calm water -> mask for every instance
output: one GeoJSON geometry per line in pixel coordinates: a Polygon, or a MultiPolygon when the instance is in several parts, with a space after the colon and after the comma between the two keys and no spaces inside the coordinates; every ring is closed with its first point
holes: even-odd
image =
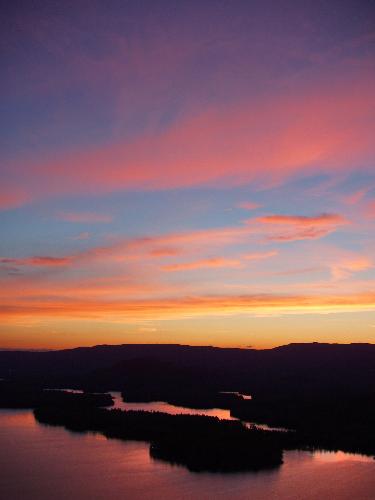
{"type": "MultiPolygon", "coordinates": [[[[229,420],[238,420],[230,415],[230,410],[226,409],[212,408],[214,409],[194,409],[172,405],[163,401],[159,401],[144,403],[132,403],[123,401],[120,392],[110,392],[114,400],[114,404],[113,408],[117,408],[125,410],[135,410],[154,411],[158,411],[175,415],[178,414],[189,414],[211,416],[229,420]]],[[[286,431],[287,429],[279,427],[271,427],[265,424],[257,424],[256,424],[258,428],[266,430],[275,430],[286,431]]],[[[252,424],[243,423],[245,426],[251,426],[252,424]]],[[[240,393],[231,393],[235,395],[240,393]]],[[[247,398],[251,398],[249,395],[247,398]]]]}
{"type": "Polygon", "coordinates": [[[178,414],[186,414],[203,415],[217,417],[221,419],[235,419],[230,416],[230,411],[226,409],[212,408],[214,409],[194,409],[177,406],[161,401],[156,401],[145,403],[134,403],[123,401],[120,392],[110,392],[114,399],[114,404],[113,408],[118,408],[126,410],[134,410],[157,411],[163,412],[175,415],[178,414]]]}
{"type": "Polygon", "coordinates": [[[183,468],[151,459],[148,452],[148,445],[144,443],[109,440],[100,435],[71,433],[59,427],[51,427],[38,424],[30,411],[0,410],[0,498],[6,500],[76,500],[149,499],[168,500],[189,499],[194,500],[217,499],[286,500],[375,500],[375,461],[369,458],[340,453],[285,452],[285,463],[277,470],[270,472],[246,473],[225,475],[215,474],[193,474],[183,468]]]}
{"type": "MultiPolygon", "coordinates": [[[[181,414],[188,414],[210,416],[228,420],[239,420],[236,418],[231,416],[230,410],[217,408],[207,409],[195,409],[173,405],[162,401],[144,402],[128,402],[123,400],[120,392],[112,391],[110,393],[114,399],[114,404],[111,408],[126,410],[132,410],[155,411],[166,413],[174,415],[181,414]]],[[[271,427],[265,424],[255,423],[259,429],[270,430],[286,431],[289,430],[281,427],[271,427]]],[[[68,389],[58,389],[66,392],[81,393],[84,391],[66,388],[68,389]]],[[[230,394],[236,394],[242,396],[246,399],[251,399],[251,396],[241,394],[237,392],[227,392],[230,394]]],[[[252,423],[243,422],[245,426],[252,426],[252,423]]]]}

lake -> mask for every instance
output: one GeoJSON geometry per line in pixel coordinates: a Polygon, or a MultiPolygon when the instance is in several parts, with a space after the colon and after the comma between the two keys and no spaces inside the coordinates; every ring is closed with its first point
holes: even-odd
{"type": "MultiPolygon", "coordinates": [[[[209,416],[229,420],[239,420],[235,417],[232,417],[229,409],[212,408],[208,409],[195,409],[173,405],[163,401],[142,402],[128,402],[123,400],[120,392],[112,392],[109,393],[112,395],[114,402],[113,408],[125,410],[132,410],[155,411],[162,412],[174,415],[179,414],[189,414],[209,416]]],[[[266,424],[260,423],[256,423],[257,427],[264,430],[268,430],[287,431],[287,429],[280,427],[271,427],[266,424]]],[[[243,422],[245,426],[251,426],[254,424],[243,422]]],[[[71,389],[64,389],[71,392],[71,389]]],[[[241,394],[232,392],[231,394],[241,394]]],[[[83,392],[81,391],[73,391],[74,392],[83,392]]]]}
{"type": "Polygon", "coordinates": [[[147,499],[170,500],[187,499],[194,500],[217,499],[286,500],[323,500],[327,499],[342,500],[375,500],[375,462],[372,458],[342,453],[314,453],[293,451],[284,453],[284,464],[278,469],[266,472],[225,474],[191,473],[182,467],[154,460],[150,457],[148,444],[141,442],[110,440],[98,434],[80,434],[70,432],[60,427],[52,427],[38,424],[29,410],[0,410],[0,498],[7,500],[78,500],[147,499]]]}

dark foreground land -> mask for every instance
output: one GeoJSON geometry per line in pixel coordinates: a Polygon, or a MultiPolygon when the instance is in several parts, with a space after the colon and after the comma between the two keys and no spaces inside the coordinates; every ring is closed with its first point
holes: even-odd
{"type": "Polygon", "coordinates": [[[282,462],[282,449],[303,448],[337,449],[375,455],[375,346],[367,344],[338,345],[318,344],[296,344],[268,350],[232,349],[170,345],[142,345],[102,346],[50,352],[0,352],[0,386],[0,407],[34,407],[37,419],[42,422],[66,427],[72,430],[101,432],[107,436],[123,439],[139,439],[149,441],[151,456],[186,465],[192,470],[246,470],[277,466],[282,462]],[[104,391],[121,390],[127,401],[147,401],[160,400],[193,408],[227,407],[233,416],[245,421],[265,423],[295,430],[289,433],[269,432],[245,428],[238,422],[225,422],[209,417],[180,416],[143,412],[124,412],[99,408],[113,404],[110,396],[104,391]],[[43,389],[69,387],[88,391],[83,395],[76,395],[43,389]],[[231,391],[253,395],[250,401],[238,395],[222,393],[231,391]]]}
{"type": "Polygon", "coordinates": [[[150,442],[150,453],[152,457],[183,465],[192,471],[207,471],[220,472],[254,470],[276,467],[282,463],[282,443],[270,433],[256,430],[248,430],[237,421],[223,421],[216,418],[192,415],[171,415],[155,412],[110,410],[84,406],[66,407],[53,406],[34,409],[34,415],[39,422],[54,425],[62,425],[71,431],[84,431],[99,432],[110,438],[129,440],[140,440],[150,442]]]}

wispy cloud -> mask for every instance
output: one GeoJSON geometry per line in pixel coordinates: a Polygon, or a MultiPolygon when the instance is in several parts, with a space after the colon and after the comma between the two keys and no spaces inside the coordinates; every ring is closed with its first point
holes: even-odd
{"type": "MultiPolygon", "coordinates": [[[[270,241],[287,242],[322,238],[348,222],[345,218],[337,214],[323,214],[315,216],[281,215],[270,215],[247,220],[245,224],[231,227],[212,228],[131,238],[121,238],[108,245],[96,246],[64,256],[34,256],[17,259],[3,257],[0,263],[10,266],[54,266],[78,263],[84,264],[96,260],[112,260],[117,262],[132,259],[142,260],[147,258],[158,259],[199,252],[200,255],[209,254],[213,250],[224,247],[248,242],[250,238],[258,242],[265,239],[270,241]]],[[[234,258],[212,257],[205,257],[186,262],[166,264],[160,268],[166,271],[172,271],[194,269],[206,267],[240,267],[244,261],[261,260],[277,256],[277,250],[268,250],[263,252],[255,252],[244,254],[237,254],[234,258]]],[[[88,233],[81,233],[80,239],[85,239],[88,233]]]]}
{"type": "Polygon", "coordinates": [[[319,215],[313,216],[287,215],[281,215],[277,214],[260,217],[257,220],[263,223],[276,224],[288,224],[301,226],[305,226],[309,227],[314,226],[338,225],[346,224],[348,221],[342,216],[338,214],[332,214],[324,213],[319,215]]]}
{"type": "Polygon", "coordinates": [[[213,257],[189,262],[177,263],[162,266],[163,271],[183,271],[200,269],[205,268],[240,268],[245,266],[246,261],[257,261],[267,259],[278,255],[278,251],[269,251],[267,252],[263,252],[240,255],[238,258],[213,257]]]}
{"type": "Polygon", "coordinates": [[[261,207],[262,206],[261,204],[249,201],[245,201],[237,204],[238,209],[239,208],[242,208],[248,210],[253,210],[261,207]]]}
{"type": "MultiPolygon", "coordinates": [[[[349,221],[344,217],[338,214],[323,213],[315,216],[285,215],[274,214],[257,218],[256,221],[271,227],[268,233],[267,239],[274,241],[285,242],[289,242],[299,240],[305,240],[321,238],[335,231],[341,226],[349,224],[349,221]],[[279,231],[281,226],[282,232],[279,231]]],[[[252,219],[247,222],[251,223],[252,219]]]]}
{"type": "Polygon", "coordinates": [[[6,265],[17,266],[45,267],[54,267],[65,266],[69,265],[72,261],[74,257],[68,256],[59,257],[47,256],[31,256],[33,257],[21,258],[0,258],[0,264],[6,265]]]}
{"type": "Polygon", "coordinates": [[[149,254],[150,255],[154,257],[165,257],[174,256],[179,254],[182,253],[182,250],[176,247],[168,246],[157,246],[155,247],[150,249],[149,254]]]}
{"type": "Polygon", "coordinates": [[[263,252],[246,254],[241,257],[244,259],[250,261],[254,261],[267,259],[278,255],[278,251],[274,250],[271,251],[263,252]]]}
{"type": "Polygon", "coordinates": [[[62,211],[57,214],[57,218],[64,221],[75,223],[86,223],[90,224],[95,223],[108,223],[112,222],[113,218],[111,215],[92,212],[75,212],[67,211],[69,212],[62,211]]]}
{"type": "Polygon", "coordinates": [[[342,199],[343,203],[349,205],[356,205],[363,200],[370,189],[370,188],[367,187],[353,192],[353,193],[344,196],[342,199]]]}
{"type": "Polygon", "coordinates": [[[171,272],[176,271],[180,271],[193,270],[205,268],[236,268],[241,267],[241,260],[223,258],[221,257],[213,257],[211,258],[205,259],[188,262],[173,264],[162,266],[162,270],[171,272]]]}
{"type": "Polygon", "coordinates": [[[5,186],[1,186],[0,189],[0,211],[11,209],[21,206],[28,201],[29,197],[22,189],[16,188],[16,189],[5,186]]]}
{"type": "Polygon", "coordinates": [[[263,98],[248,98],[239,103],[201,108],[201,99],[192,112],[187,115],[183,114],[168,127],[161,130],[149,129],[128,141],[121,141],[103,146],[95,145],[73,149],[54,155],[53,161],[39,158],[19,161],[16,166],[22,174],[22,187],[31,199],[86,193],[99,194],[129,189],[160,190],[197,186],[236,186],[255,181],[265,184],[276,183],[301,174],[330,172],[334,174],[354,171],[362,164],[364,170],[372,168],[374,153],[372,126],[372,108],[374,101],[372,74],[354,75],[347,80],[336,78],[334,86],[326,80],[304,83],[294,95],[274,93],[263,98]],[[48,194],[41,186],[49,184],[48,194]]]}
{"type": "Polygon", "coordinates": [[[254,295],[228,296],[217,295],[155,299],[125,300],[85,300],[81,299],[73,300],[62,297],[54,297],[47,300],[42,297],[25,297],[5,299],[0,310],[0,315],[4,321],[11,321],[20,317],[45,318],[51,317],[84,318],[92,318],[113,321],[124,319],[141,320],[146,318],[161,319],[169,319],[199,316],[221,316],[238,314],[257,315],[303,314],[307,313],[324,314],[343,312],[364,311],[375,310],[375,293],[360,293],[358,294],[336,295],[329,296],[260,294],[254,295]]]}
{"type": "Polygon", "coordinates": [[[369,202],[366,208],[366,215],[370,218],[372,219],[375,218],[375,200],[374,200],[370,202],[369,202]]]}
{"type": "Polygon", "coordinates": [[[333,279],[338,280],[345,279],[353,275],[352,274],[370,269],[374,266],[372,260],[365,256],[358,256],[360,257],[349,259],[339,260],[331,265],[331,271],[333,279]]]}

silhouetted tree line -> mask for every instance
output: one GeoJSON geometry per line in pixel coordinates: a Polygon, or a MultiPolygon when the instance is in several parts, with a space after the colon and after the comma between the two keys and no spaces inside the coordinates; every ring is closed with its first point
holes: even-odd
{"type": "Polygon", "coordinates": [[[110,438],[150,441],[150,455],[156,458],[183,465],[193,471],[230,471],[253,470],[275,467],[282,463],[282,445],[276,435],[255,429],[250,430],[243,427],[241,423],[236,421],[225,421],[212,417],[189,415],[173,415],[157,412],[107,410],[82,406],[76,407],[68,407],[64,408],[53,406],[34,409],[35,418],[40,422],[52,425],[62,425],[72,431],[87,431],[100,432],[110,438]]]}
{"type": "Polygon", "coordinates": [[[291,443],[291,447],[298,446],[318,449],[339,450],[375,455],[375,395],[371,394],[345,397],[332,393],[330,397],[326,395],[322,397],[298,396],[291,398],[255,398],[249,401],[239,401],[231,409],[231,415],[245,421],[264,422],[274,426],[280,426],[295,430],[294,437],[291,443]]]}
{"type": "Polygon", "coordinates": [[[113,397],[109,394],[98,394],[84,393],[80,394],[55,390],[47,390],[41,387],[31,384],[15,382],[0,381],[0,408],[16,408],[14,409],[28,408],[32,409],[37,407],[46,406],[66,407],[82,405],[90,407],[101,407],[113,405],[113,397]]]}

